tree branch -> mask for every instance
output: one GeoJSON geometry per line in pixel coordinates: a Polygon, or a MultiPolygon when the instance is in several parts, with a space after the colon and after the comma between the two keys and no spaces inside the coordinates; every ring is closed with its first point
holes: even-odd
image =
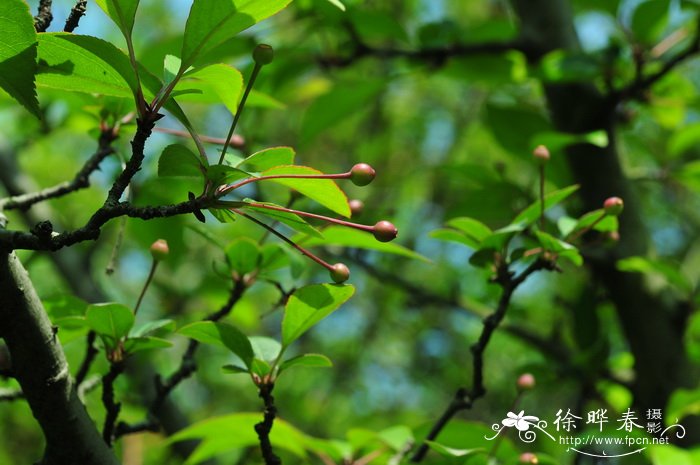
{"type": "Polygon", "coordinates": [[[109,372],[102,378],[102,401],[106,411],[103,430],[103,439],[107,445],[111,447],[114,436],[115,426],[121,407],[121,403],[115,401],[114,390],[114,383],[118,377],[122,374],[126,366],[123,360],[111,363],[109,372]]]}
{"type": "Polygon", "coordinates": [[[68,17],[65,24],[64,28],[64,32],[72,33],[79,25],[79,22],[82,16],[86,15],[87,4],[87,0],[77,0],[68,17]]]}
{"type": "Polygon", "coordinates": [[[508,264],[504,264],[499,267],[496,282],[501,286],[503,290],[496,310],[484,320],[484,326],[478,341],[471,346],[471,351],[473,355],[473,374],[471,391],[465,388],[459,388],[456,392],[454,397],[446,409],[433,426],[424,441],[411,458],[411,462],[418,463],[423,460],[428,450],[427,441],[434,441],[441,431],[458,412],[471,408],[474,402],[486,394],[486,389],[483,383],[483,373],[484,365],[483,356],[493,334],[507,313],[513,293],[528,277],[537,271],[551,268],[552,264],[538,259],[530,265],[516,277],[508,268],[508,264]]]}
{"type": "Polygon", "coordinates": [[[269,436],[273,426],[277,411],[272,394],[275,385],[271,383],[263,383],[259,385],[259,396],[263,399],[264,405],[264,410],[263,421],[255,424],[255,430],[258,435],[262,454],[266,465],[281,465],[281,459],[274,453],[269,436]]]}
{"type": "MultiPolygon", "coordinates": [[[[115,433],[115,437],[120,437],[124,435],[145,431],[158,431],[160,426],[157,418],[160,410],[170,394],[179,384],[190,377],[197,369],[195,355],[199,345],[198,341],[190,340],[187,348],[182,357],[180,367],[164,381],[158,374],[155,378],[155,396],[151,402],[148,410],[147,419],[134,425],[123,423],[118,423],[115,433]]],[[[235,280],[227,301],[220,309],[206,317],[203,321],[219,321],[230,313],[235,305],[242,297],[246,289],[245,283],[241,280],[235,280]]]]}
{"type": "Polygon", "coordinates": [[[117,459],[102,440],[95,426],[78,397],[76,387],[72,381],[61,345],[53,331],[51,324],[27,274],[14,253],[2,252],[0,256],[0,337],[4,338],[12,358],[14,374],[19,383],[33,413],[43,431],[46,441],[45,455],[41,465],[118,465],[117,459]]]}
{"type": "Polygon", "coordinates": [[[45,32],[51,24],[53,17],[51,10],[52,6],[52,0],[40,0],[38,10],[38,14],[34,18],[34,24],[36,32],[45,32]]]}

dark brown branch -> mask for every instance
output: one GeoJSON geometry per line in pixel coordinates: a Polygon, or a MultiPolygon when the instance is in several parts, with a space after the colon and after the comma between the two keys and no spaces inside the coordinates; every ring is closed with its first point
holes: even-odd
{"type": "Polygon", "coordinates": [[[281,465],[281,460],[274,452],[269,436],[273,426],[277,411],[272,394],[275,385],[271,383],[264,383],[259,386],[259,396],[263,399],[264,407],[263,421],[255,424],[255,430],[258,435],[262,454],[266,465],[281,465]]]}
{"type": "Polygon", "coordinates": [[[418,463],[422,461],[428,450],[427,441],[434,441],[442,430],[457,413],[463,410],[470,409],[474,402],[486,394],[486,389],[483,383],[483,375],[484,363],[483,356],[493,334],[500,324],[507,313],[513,293],[530,275],[542,269],[551,269],[553,264],[540,260],[536,260],[517,276],[508,269],[507,263],[500,266],[495,280],[502,288],[502,293],[496,310],[484,320],[484,326],[478,341],[471,346],[471,351],[473,355],[473,374],[471,390],[460,388],[456,391],[455,396],[441,416],[436,422],[422,444],[411,458],[411,462],[418,463]]]}
{"type": "Polygon", "coordinates": [[[95,345],[96,337],[96,333],[90,330],[86,338],[86,352],[83,360],[75,377],[75,382],[77,386],[81,385],[85,379],[96,356],[99,352],[95,345]]]}
{"type": "Polygon", "coordinates": [[[51,12],[52,4],[52,0],[40,0],[38,10],[38,14],[34,18],[34,27],[37,32],[45,32],[50,25],[53,18],[52,11],[51,12]]]}
{"type": "Polygon", "coordinates": [[[87,4],[87,0],[77,0],[68,17],[65,24],[64,28],[64,32],[72,33],[79,25],[80,20],[82,16],[86,15],[87,4]]]}
{"type": "Polygon", "coordinates": [[[495,54],[515,50],[526,52],[524,45],[517,41],[506,41],[501,42],[470,44],[458,44],[445,47],[410,50],[390,48],[376,48],[357,41],[353,52],[346,56],[322,56],[317,59],[322,66],[329,68],[343,68],[349,66],[362,59],[366,58],[389,59],[402,58],[421,61],[441,65],[451,58],[467,57],[482,54],[495,54]]]}
{"type": "Polygon", "coordinates": [[[115,401],[114,388],[114,383],[118,377],[122,374],[125,368],[125,363],[122,361],[112,363],[108,372],[102,379],[102,401],[106,411],[103,430],[103,438],[106,444],[111,447],[114,436],[115,426],[121,407],[121,403],[115,401]]]}
{"type": "MultiPolygon", "coordinates": [[[[179,384],[190,377],[197,369],[195,355],[199,346],[199,342],[191,339],[177,370],[164,381],[160,376],[156,376],[155,381],[156,394],[149,407],[147,419],[134,425],[123,423],[118,424],[115,434],[116,438],[129,434],[145,431],[158,431],[160,426],[157,420],[157,415],[170,394],[179,384]]],[[[235,280],[228,299],[220,309],[206,317],[203,321],[219,321],[230,313],[235,305],[239,301],[246,289],[245,283],[241,280],[235,280]]]]}

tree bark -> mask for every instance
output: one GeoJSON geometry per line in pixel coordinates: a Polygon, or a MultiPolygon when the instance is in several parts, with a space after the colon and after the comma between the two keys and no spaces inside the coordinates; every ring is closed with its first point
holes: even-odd
{"type": "Polygon", "coordinates": [[[118,460],[102,439],[95,425],[79,399],[60,343],[37,295],[27,273],[14,253],[0,252],[0,335],[5,341],[11,355],[13,373],[20,384],[34,416],[42,429],[46,440],[46,447],[41,465],[119,465],[118,460]]]}

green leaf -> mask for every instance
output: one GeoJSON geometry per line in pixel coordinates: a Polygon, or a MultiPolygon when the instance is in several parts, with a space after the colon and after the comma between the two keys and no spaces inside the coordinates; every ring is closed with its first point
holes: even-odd
{"type": "Polygon", "coordinates": [[[663,277],[667,283],[676,287],[683,292],[688,293],[692,292],[693,285],[690,281],[679,269],[678,265],[673,263],[661,260],[654,260],[640,256],[636,256],[618,260],[617,265],[618,270],[626,272],[635,272],[663,277]]]}
{"type": "Polygon", "coordinates": [[[121,304],[113,303],[89,304],[86,314],[86,321],[89,327],[99,335],[109,340],[111,346],[124,337],[127,336],[134,323],[135,318],[131,309],[121,304]]]}
{"type": "Polygon", "coordinates": [[[340,0],[326,0],[330,3],[335,6],[342,11],[346,11],[346,8],[340,0]]]}
{"type": "Polygon", "coordinates": [[[414,438],[413,431],[408,426],[402,425],[398,425],[383,430],[377,433],[377,437],[395,451],[399,451],[404,450],[409,443],[414,443],[414,438]]]}
{"type": "Polygon", "coordinates": [[[476,250],[479,246],[479,242],[471,237],[467,236],[461,232],[457,231],[453,229],[446,229],[442,229],[434,230],[429,233],[429,237],[440,240],[459,243],[467,246],[476,250]]]}
{"type": "Polygon", "coordinates": [[[448,447],[433,441],[425,441],[429,447],[445,457],[467,457],[472,455],[486,452],[486,450],[482,448],[468,449],[459,449],[448,447]]]}
{"type": "Polygon", "coordinates": [[[36,93],[36,79],[37,35],[35,31],[33,18],[25,1],[21,0],[5,0],[0,11],[0,87],[34,115],[40,118],[40,111],[36,93]]]}
{"type": "MultiPolygon", "coordinates": [[[[519,224],[527,226],[535,222],[539,218],[541,209],[541,202],[538,200],[532,204],[519,214],[510,224],[519,224]]],[[[546,194],[545,197],[545,211],[560,203],[579,189],[579,185],[574,185],[546,194]]]]}
{"type": "Polygon", "coordinates": [[[228,324],[208,321],[203,321],[190,324],[178,330],[180,334],[203,343],[214,345],[227,348],[241,359],[248,368],[250,368],[254,355],[252,346],[248,338],[236,328],[228,324]]]}
{"type": "Polygon", "coordinates": [[[220,185],[232,183],[252,176],[251,174],[241,170],[240,169],[225,165],[210,165],[207,169],[207,179],[211,180],[213,184],[218,186],[220,185]]]}
{"type": "Polygon", "coordinates": [[[178,82],[172,94],[179,102],[191,102],[211,104],[216,103],[223,103],[231,113],[235,114],[243,87],[243,78],[240,72],[231,66],[224,64],[214,64],[201,68],[196,68],[186,73],[178,82]]]}
{"type": "Polygon", "coordinates": [[[617,231],[618,227],[618,222],[617,217],[605,215],[604,209],[599,209],[587,213],[580,217],[575,227],[574,231],[590,227],[594,225],[592,229],[603,232],[617,231]]]}
{"type": "Polygon", "coordinates": [[[257,268],[260,260],[260,249],[257,243],[251,239],[246,237],[241,237],[230,243],[226,248],[226,254],[228,261],[231,270],[236,272],[241,276],[251,272],[257,268]]]}
{"type": "Polygon", "coordinates": [[[466,235],[471,237],[480,242],[491,234],[492,234],[492,230],[490,228],[479,221],[468,217],[458,217],[448,221],[446,225],[461,231],[466,235]]]}
{"type": "Polygon", "coordinates": [[[138,327],[133,329],[130,333],[129,337],[137,337],[148,336],[160,330],[168,332],[174,331],[176,326],[174,320],[170,319],[162,319],[148,322],[138,327]]]}
{"type": "Polygon", "coordinates": [[[357,230],[341,226],[331,226],[323,230],[323,236],[315,238],[309,238],[302,243],[305,247],[328,246],[334,246],[349,247],[376,251],[398,255],[429,262],[429,259],[407,248],[392,242],[383,243],[376,240],[371,233],[357,230]]]}
{"type": "Polygon", "coordinates": [[[667,24],[670,6],[670,0],[647,0],[639,3],[632,16],[631,29],[635,39],[649,45],[656,43],[667,24]]]}
{"type": "Polygon", "coordinates": [[[131,354],[142,351],[149,350],[167,348],[171,347],[173,344],[167,340],[150,336],[145,336],[141,337],[131,337],[126,340],[124,344],[124,348],[125,352],[131,354]]]}
{"type": "Polygon", "coordinates": [[[198,156],[185,146],[180,144],[173,144],[166,147],[163,151],[158,162],[158,175],[165,177],[194,177],[198,178],[203,176],[205,169],[198,156]]]}
{"type": "MultiPolygon", "coordinates": [[[[202,441],[194,452],[186,461],[184,465],[194,465],[202,462],[217,455],[248,447],[258,446],[259,440],[254,428],[256,424],[260,422],[261,415],[258,411],[249,413],[237,413],[219,417],[213,417],[196,423],[176,433],[166,440],[170,443],[195,439],[202,441]]],[[[270,433],[270,439],[273,446],[287,451],[302,459],[306,457],[305,445],[308,438],[300,431],[282,419],[276,417],[274,425],[270,433]]]]}
{"type": "Polygon", "coordinates": [[[311,354],[305,354],[286,360],[280,365],[279,372],[280,373],[292,367],[298,366],[301,367],[332,367],[333,365],[331,360],[323,354],[311,354]]]}
{"type": "Polygon", "coordinates": [[[673,392],[666,409],[666,418],[668,419],[679,420],[689,415],[696,415],[700,414],[700,389],[678,389],[673,392]]]}
{"type": "Polygon", "coordinates": [[[218,45],[232,38],[240,32],[275,14],[287,6],[292,0],[194,0],[185,27],[184,40],[181,54],[182,64],[181,69],[189,67],[199,55],[206,53],[218,45]]]}
{"type": "Polygon", "coordinates": [[[249,338],[255,357],[263,361],[270,362],[276,360],[280,353],[282,348],[280,342],[272,338],[259,336],[253,336],[249,338]]]}
{"type": "Polygon", "coordinates": [[[139,4],[139,0],[95,0],[100,7],[114,22],[129,41],[130,39],[134,24],[136,12],[139,4]]]}
{"type": "Polygon", "coordinates": [[[94,37],[62,33],[41,33],[38,38],[38,65],[37,84],[41,86],[70,91],[100,94],[117,97],[132,98],[136,89],[136,81],[127,56],[110,43],[94,37]]]}
{"type": "Polygon", "coordinates": [[[248,98],[246,102],[246,107],[254,107],[270,109],[282,109],[287,108],[285,104],[276,99],[271,96],[256,90],[252,89],[249,94],[248,98]]]}
{"type": "Polygon", "coordinates": [[[282,324],[282,343],[285,347],[298,338],[316,324],[336,310],[353,295],[355,290],[353,286],[345,285],[315,284],[297,289],[289,298],[286,305],[284,318],[282,324]]]}
{"type": "MultiPolygon", "coordinates": [[[[263,208],[251,206],[245,206],[246,211],[252,211],[264,215],[284,224],[296,231],[313,237],[322,238],[323,236],[318,230],[312,226],[301,217],[293,213],[276,210],[271,210],[263,208]]],[[[275,204],[267,202],[256,202],[274,206],[280,206],[275,204]]]]}
{"type": "Polygon", "coordinates": [[[543,249],[556,253],[560,257],[568,260],[577,266],[581,266],[583,263],[583,259],[575,246],[565,242],[547,233],[540,231],[535,231],[536,236],[543,249]]]}
{"type": "MultiPolygon", "coordinates": [[[[349,218],[351,213],[347,198],[345,194],[332,179],[316,179],[282,178],[280,179],[271,179],[270,182],[278,183],[293,189],[335,212],[349,218]]],[[[261,173],[262,176],[291,175],[315,175],[324,174],[319,171],[310,167],[294,165],[286,165],[272,168],[261,173]]]]}
{"type": "Polygon", "coordinates": [[[241,367],[237,365],[229,364],[222,366],[222,370],[224,373],[231,374],[248,374],[249,370],[246,368],[241,367]]]}
{"type": "Polygon", "coordinates": [[[239,163],[237,167],[248,165],[251,171],[261,172],[281,165],[292,165],[295,158],[295,151],[290,147],[274,147],[259,151],[249,156],[239,163]]]}
{"type": "Polygon", "coordinates": [[[261,378],[271,373],[272,368],[270,364],[266,361],[255,357],[251,363],[250,372],[256,374],[261,378]]]}

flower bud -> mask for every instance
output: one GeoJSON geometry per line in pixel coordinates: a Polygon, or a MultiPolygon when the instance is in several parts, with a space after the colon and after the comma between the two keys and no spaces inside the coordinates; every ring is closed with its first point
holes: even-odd
{"type": "Polygon", "coordinates": [[[350,271],[346,265],[342,263],[337,263],[333,265],[330,271],[330,275],[334,282],[339,284],[344,282],[348,280],[350,275],[350,271]]]}
{"type": "Polygon", "coordinates": [[[354,199],[349,201],[349,206],[353,217],[357,216],[361,214],[364,208],[364,203],[360,200],[354,199]]]}
{"type": "Polygon", "coordinates": [[[531,465],[538,464],[538,461],[539,462],[537,457],[534,453],[528,452],[524,453],[522,453],[519,457],[519,463],[524,464],[533,464],[531,465]]]}
{"type": "Polygon", "coordinates": [[[397,228],[393,224],[388,221],[383,220],[375,224],[373,228],[373,234],[376,240],[383,242],[389,242],[393,240],[397,237],[398,233],[397,228]]]}
{"type": "Polygon", "coordinates": [[[533,151],[533,156],[537,162],[541,164],[545,164],[550,158],[550,153],[546,146],[542,145],[538,145],[533,151]]]}
{"type": "Polygon", "coordinates": [[[360,186],[364,186],[369,184],[374,178],[376,174],[375,170],[368,164],[364,163],[360,163],[353,166],[351,170],[351,174],[350,179],[355,185],[360,186]]]}
{"type": "Polygon", "coordinates": [[[610,216],[619,216],[622,211],[624,207],[624,203],[622,199],[618,197],[611,197],[606,199],[603,206],[606,214],[610,216]]]}
{"type": "Polygon", "coordinates": [[[519,391],[523,391],[533,389],[536,384],[535,376],[530,373],[525,373],[521,374],[517,380],[516,385],[519,391]]]}
{"type": "Polygon", "coordinates": [[[260,44],[255,47],[253,54],[253,58],[256,64],[262,66],[266,65],[272,62],[274,57],[274,53],[273,49],[270,45],[264,44],[260,44]]]}
{"type": "Polygon", "coordinates": [[[152,256],[155,261],[159,261],[165,259],[169,253],[169,247],[167,241],[163,239],[158,239],[152,244],[150,248],[150,252],[152,256]]]}

